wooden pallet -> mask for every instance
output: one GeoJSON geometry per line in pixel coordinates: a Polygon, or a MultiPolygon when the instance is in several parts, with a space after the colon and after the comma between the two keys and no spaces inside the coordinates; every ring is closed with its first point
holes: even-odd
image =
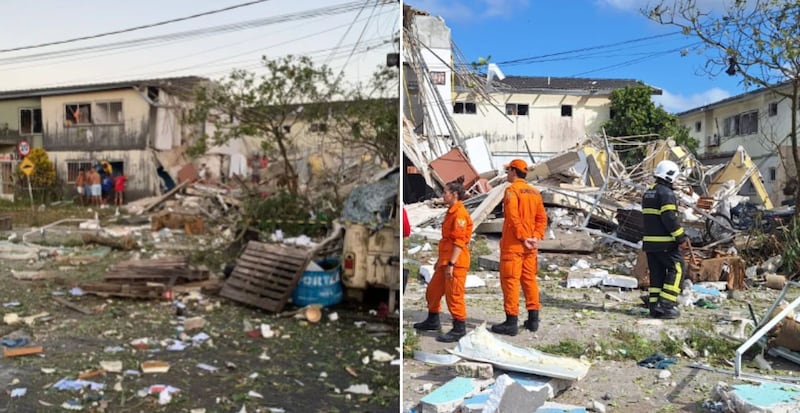
{"type": "Polygon", "coordinates": [[[344,229],[338,222],[334,222],[334,226],[330,234],[314,248],[309,248],[279,244],[267,244],[251,240],[238,260],[233,272],[223,286],[219,295],[238,302],[274,312],[282,311],[297,284],[311,260],[337,255],[341,255],[344,229]]]}
{"type": "Polygon", "coordinates": [[[111,296],[144,299],[153,299],[162,297],[166,290],[166,286],[162,285],[122,284],[117,283],[95,282],[86,282],[79,285],[85,292],[97,295],[103,297],[107,297],[111,296]]]}
{"type": "Polygon", "coordinates": [[[311,259],[311,250],[307,248],[278,244],[268,244],[250,240],[245,250],[239,258],[232,274],[226,281],[219,295],[238,302],[254,306],[269,311],[278,312],[282,310],[311,259]]]}

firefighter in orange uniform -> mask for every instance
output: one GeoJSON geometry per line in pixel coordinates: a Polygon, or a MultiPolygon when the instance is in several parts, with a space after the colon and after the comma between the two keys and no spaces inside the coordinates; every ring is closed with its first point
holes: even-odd
{"type": "Polygon", "coordinates": [[[526,181],[528,166],[524,160],[516,159],[506,166],[507,179],[510,184],[506,189],[503,204],[504,221],[500,245],[500,280],[504,298],[505,322],[491,326],[491,330],[495,333],[514,336],[518,333],[519,295],[521,285],[525,300],[525,306],[528,312],[528,319],[524,324],[525,328],[533,332],[538,331],[540,306],[537,278],[537,265],[538,241],[543,239],[547,225],[547,216],[540,193],[526,181]]]}
{"type": "Polygon", "coordinates": [[[434,274],[426,290],[426,298],[428,306],[428,317],[424,321],[413,324],[415,329],[437,331],[441,328],[439,317],[442,296],[444,296],[452,318],[453,327],[448,333],[439,335],[436,341],[447,342],[453,342],[457,341],[466,334],[466,324],[465,285],[467,273],[470,263],[470,256],[468,246],[472,235],[473,223],[469,213],[461,202],[465,197],[464,180],[462,176],[457,180],[449,183],[445,186],[444,199],[449,206],[442,227],[442,238],[439,244],[439,253],[434,274]]]}

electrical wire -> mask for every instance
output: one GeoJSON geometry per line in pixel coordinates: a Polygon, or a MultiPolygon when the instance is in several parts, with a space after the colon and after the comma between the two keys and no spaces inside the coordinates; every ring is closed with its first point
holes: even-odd
{"type": "Polygon", "coordinates": [[[266,2],[271,0],[256,0],[210,11],[158,22],[119,30],[63,40],[37,44],[33,45],[16,47],[7,49],[0,49],[0,53],[32,49],[75,42],[104,37],[141,30],[165,25],[188,20],[224,12],[260,3],[266,2]]]}

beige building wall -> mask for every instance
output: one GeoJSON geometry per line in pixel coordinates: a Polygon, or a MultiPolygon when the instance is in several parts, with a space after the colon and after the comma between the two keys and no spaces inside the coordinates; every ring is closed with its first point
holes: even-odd
{"type": "Polygon", "coordinates": [[[92,103],[122,101],[122,111],[124,119],[124,127],[127,132],[140,132],[141,127],[149,117],[150,106],[137,91],[131,88],[106,91],[42,97],[41,103],[44,128],[52,133],[56,133],[65,128],[65,108],[67,104],[84,103],[92,103]]]}
{"type": "Polygon", "coordinates": [[[492,152],[512,151],[517,152],[526,151],[525,141],[532,152],[559,152],[575,146],[588,136],[599,132],[601,124],[609,118],[609,98],[599,96],[576,96],[549,94],[527,94],[523,93],[505,94],[491,94],[497,105],[486,102],[476,101],[474,97],[463,93],[456,94],[455,102],[475,102],[477,106],[477,114],[453,113],[453,120],[465,137],[484,136],[492,152]],[[529,108],[527,115],[506,115],[506,104],[528,104],[529,108]],[[562,116],[563,105],[571,106],[571,116],[562,116]]]}
{"type": "MultiPolygon", "coordinates": [[[[7,144],[7,140],[11,139],[16,140],[20,138],[19,134],[20,122],[20,109],[36,109],[40,108],[40,102],[39,98],[26,98],[24,99],[4,100],[0,102],[0,140],[7,144]]],[[[21,138],[27,139],[30,144],[34,147],[42,147],[42,133],[36,133],[38,134],[22,135],[21,138]]],[[[2,153],[15,148],[8,146],[2,150],[2,153]]]]}

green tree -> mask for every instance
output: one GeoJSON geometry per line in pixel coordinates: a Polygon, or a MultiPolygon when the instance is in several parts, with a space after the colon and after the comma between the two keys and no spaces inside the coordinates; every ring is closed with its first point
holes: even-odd
{"type": "MultiPolygon", "coordinates": [[[[42,148],[33,148],[25,158],[29,160],[33,163],[34,169],[30,177],[31,185],[42,198],[43,202],[47,196],[51,195],[56,183],[56,173],[55,168],[46,151],[42,148]]],[[[22,185],[19,188],[27,191],[27,176],[18,168],[17,175],[18,182],[22,185]]]]}
{"type": "Polygon", "coordinates": [[[242,70],[235,70],[223,81],[206,85],[200,88],[196,96],[196,105],[190,116],[192,122],[212,122],[216,128],[213,136],[204,133],[199,139],[196,146],[202,148],[207,145],[206,140],[213,139],[214,144],[220,144],[237,137],[248,136],[264,137],[262,148],[266,154],[280,157],[284,166],[282,182],[291,193],[296,193],[298,188],[297,175],[292,162],[295,145],[291,138],[291,131],[296,124],[308,124],[327,115],[327,102],[338,95],[337,82],[332,82],[331,70],[326,66],[317,67],[309,57],[291,55],[275,59],[261,58],[266,74],[260,75],[242,70]]]}
{"type": "MultiPolygon", "coordinates": [[[[643,85],[614,90],[610,97],[610,104],[613,117],[602,124],[607,135],[620,137],[625,136],[642,136],[640,140],[645,141],[668,137],[672,137],[676,143],[684,146],[694,153],[698,145],[697,141],[691,138],[687,128],[680,124],[677,117],[669,113],[661,106],[656,106],[651,99],[652,88],[643,85]]],[[[628,166],[641,161],[643,154],[643,149],[621,153],[620,157],[628,166]]]]}
{"type": "MultiPolygon", "coordinates": [[[[738,0],[726,3],[727,7],[720,12],[699,9],[696,0],[661,0],[657,4],[641,10],[648,18],[661,24],[679,27],[685,35],[695,37],[700,40],[701,46],[698,51],[707,58],[703,71],[712,77],[725,73],[730,76],[741,76],[741,83],[747,88],[754,86],[761,87],[790,102],[791,112],[789,136],[775,137],[779,145],[788,137],[791,146],[790,155],[794,170],[787,169],[787,175],[800,176],[800,154],[797,135],[798,117],[798,99],[800,95],[800,0],[760,0],[746,1],[738,0]]],[[[800,214],[800,185],[794,191],[797,214],[800,214]]]]}
{"type": "Polygon", "coordinates": [[[397,69],[387,68],[375,72],[367,87],[357,87],[347,95],[347,100],[338,105],[338,109],[332,110],[334,136],[344,147],[365,149],[386,164],[390,166],[398,164],[399,144],[399,100],[397,96],[398,78],[397,69]]]}

